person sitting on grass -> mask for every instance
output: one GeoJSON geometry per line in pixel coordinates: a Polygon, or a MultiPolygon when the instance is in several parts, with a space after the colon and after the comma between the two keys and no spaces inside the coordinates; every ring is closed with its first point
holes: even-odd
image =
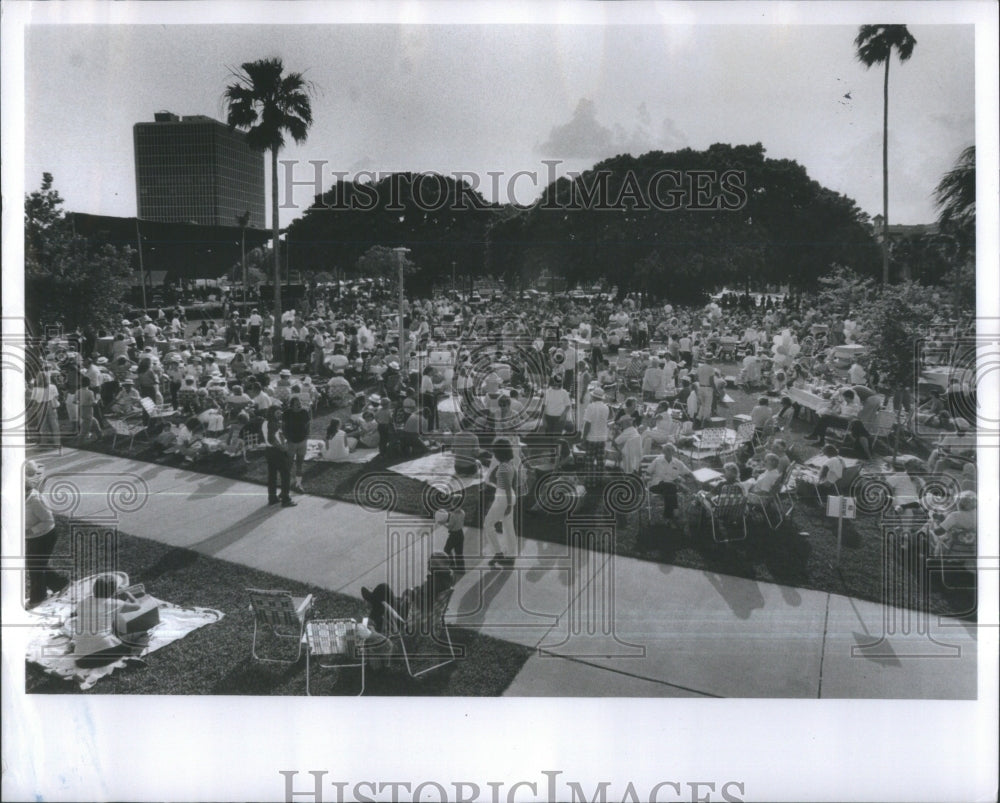
{"type": "Polygon", "coordinates": [[[122,658],[139,655],[148,643],[148,633],[126,634],[119,621],[119,614],[140,610],[140,604],[125,601],[115,597],[118,590],[116,578],[112,575],[100,575],[94,582],[91,595],[84,598],[75,606],[76,626],[73,638],[73,649],[76,664],[82,668],[105,666],[122,658]]]}
{"type": "Polygon", "coordinates": [[[179,428],[175,443],[176,451],[184,457],[185,463],[192,463],[206,452],[206,448],[203,442],[204,432],[204,427],[197,417],[191,416],[179,428]]]}
{"type": "Polygon", "coordinates": [[[357,440],[353,438],[347,438],[345,431],[341,429],[341,421],[337,418],[331,418],[326,432],[324,448],[320,459],[326,461],[342,461],[347,459],[353,449],[357,444],[357,440]]]}
{"type": "Polygon", "coordinates": [[[429,422],[426,408],[419,408],[412,411],[405,421],[403,430],[400,436],[400,448],[403,456],[410,457],[419,455],[426,451],[427,447],[421,437],[421,432],[428,427],[429,422]]]}
{"type": "Polygon", "coordinates": [[[373,410],[364,410],[361,415],[361,421],[357,428],[356,433],[359,448],[374,449],[378,448],[380,444],[380,435],[373,410]]]}
{"type": "Polygon", "coordinates": [[[242,453],[244,448],[245,443],[243,437],[244,430],[250,423],[250,416],[245,410],[238,413],[230,425],[224,444],[223,450],[226,455],[231,457],[236,456],[242,453]]]}
{"type": "Polygon", "coordinates": [[[847,438],[847,444],[852,446],[867,460],[873,460],[873,455],[871,446],[872,442],[872,437],[860,419],[854,419],[848,423],[847,438]]]}

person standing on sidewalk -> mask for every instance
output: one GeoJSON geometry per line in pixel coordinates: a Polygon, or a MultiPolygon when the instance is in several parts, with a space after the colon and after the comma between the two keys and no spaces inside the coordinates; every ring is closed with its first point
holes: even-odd
{"type": "Polygon", "coordinates": [[[517,549],[517,538],[514,525],[514,510],[516,502],[517,472],[514,462],[514,453],[510,441],[505,438],[496,439],[493,447],[494,457],[498,464],[495,476],[496,490],[494,499],[483,521],[482,530],[496,553],[489,562],[490,568],[511,568],[514,564],[514,559],[517,549]],[[498,536],[496,526],[499,522],[502,528],[503,542],[498,536]],[[511,557],[506,557],[505,546],[509,549],[511,557]]]}
{"type": "Polygon", "coordinates": [[[287,441],[287,448],[293,476],[292,487],[300,493],[304,492],[302,487],[301,480],[311,421],[310,411],[303,408],[301,398],[297,395],[291,395],[289,402],[289,407],[283,414],[283,434],[287,441]]]}
{"type": "Polygon", "coordinates": [[[33,411],[33,419],[37,422],[38,430],[38,445],[60,447],[60,427],[58,418],[59,398],[59,391],[46,371],[38,371],[30,398],[33,411]]]}
{"type": "Polygon", "coordinates": [[[25,481],[25,560],[29,590],[28,606],[32,607],[45,600],[48,591],[60,591],[66,584],[65,578],[49,568],[49,562],[58,537],[58,532],[53,515],[37,488],[43,477],[42,468],[34,461],[28,461],[24,466],[25,481]]]}
{"type": "Polygon", "coordinates": [[[262,426],[262,434],[267,445],[265,453],[268,467],[268,504],[273,505],[280,501],[283,507],[291,507],[297,504],[290,499],[290,458],[277,407],[270,407],[267,411],[267,416],[262,426]],[[281,479],[281,496],[277,495],[277,481],[279,474],[281,479]]]}

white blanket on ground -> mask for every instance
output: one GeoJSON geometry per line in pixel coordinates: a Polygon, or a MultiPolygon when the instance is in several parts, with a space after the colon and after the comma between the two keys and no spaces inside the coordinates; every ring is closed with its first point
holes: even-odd
{"type": "Polygon", "coordinates": [[[378,449],[369,449],[361,448],[351,453],[346,457],[337,461],[324,460],[322,455],[325,448],[325,441],[321,439],[308,439],[305,461],[349,463],[362,464],[368,463],[378,455],[378,449]]]}
{"type": "Polygon", "coordinates": [[[483,479],[481,472],[470,476],[460,476],[455,474],[454,454],[450,452],[431,453],[410,461],[391,466],[389,470],[425,483],[433,483],[450,478],[461,483],[462,487],[468,489],[481,483],[483,479]]]}
{"type": "MultiPolygon", "coordinates": [[[[57,595],[48,599],[29,612],[40,619],[36,633],[29,643],[26,652],[26,659],[41,666],[45,672],[77,683],[81,690],[89,689],[102,678],[127,665],[130,658],[123,658],[105,666],[86,668],[78,667],[72,649],[73,616],[78,602],[91,593],[96,574],[73,583],[57,595]]],[[[158,599],[160,622],[149,631],[149,643],[138,657],[147,655],[201,627],[221,620],[224,615],[221,611],[205,608],[179,606],[158,599]]],[[[129,585],[128,576],[122,572],[114,572],[120,589],[129,585]]]]}

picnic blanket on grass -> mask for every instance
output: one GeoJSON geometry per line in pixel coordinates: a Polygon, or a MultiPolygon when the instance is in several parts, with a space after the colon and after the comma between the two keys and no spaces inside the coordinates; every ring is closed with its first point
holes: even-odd
{"type": "Polygon", "coordinates": [[[350,453],[347,457],[336,461],[329,461],[323,460],[322,455],[325,445],[325,441],[321,439],[308,439],[304,461],[330,462],[364,464],[369,462],[379,454],[378,449],[370,449],[362,448],[350,453]]]}
{"type": "MultiPolygon", "coordinates": [[[[90,594],[97,575],[93,575],[72,583],[61,592],[35,607],[30,612],[41,620],[36,634],[28,644],[25,659],[42,667],[46,673],[77,683],[82,691],[92,687],[101,679],[126,666],[131,657],[122,658],[115,662],[104,666],[83,668],[76,665],[76,657],[73,653],[72,635],[75,625],[74,615],[78,602],[90,594]]],[[[184,607],[151,597],[158,603],[160,622],[150,630],[148,645],[134,658],[147,655],[201,627],[220,621],[224,615],[221,611],[207,608],[184,607]]],[[[114,572],[120,589],[129,586],[128,576],[123,572],[114,572]]]]}
{"type": "Polygon", "coordinates": [[[480,484],[483,480],[482,471],[469,476],[460,476],[455,474],[455,465],[454,454],[450,452],[434,452],[412,460],[391,466],[390,470],[405,476],[430,484],[438,482],[443,478],[453,478],[461,483],[462,487],[468,489],[480,484]]]}

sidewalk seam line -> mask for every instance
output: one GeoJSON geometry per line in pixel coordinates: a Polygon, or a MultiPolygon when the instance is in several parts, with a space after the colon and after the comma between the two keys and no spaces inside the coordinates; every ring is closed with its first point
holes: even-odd
{"type": "Polygon", "coordinates": [[[827,639],[830,601],[830,593],[827,594],[824,619],[823,636],[822,636],[818,683],[817,699],[822,699],[823,668],[825,657],[825,648],[827,639]]]}
{"type": "Polygon", "coordinates": [[[574,662],[601,670],[618,674],[653,683],[679,689],[710,698],[725,699],[722,695],[717,695],[710,692],[702,691],[667,681],[649,677],[634,673],[590,662],[578,657],[561,655],[541,648],[536,648],[539,654],[574,662]]]}

